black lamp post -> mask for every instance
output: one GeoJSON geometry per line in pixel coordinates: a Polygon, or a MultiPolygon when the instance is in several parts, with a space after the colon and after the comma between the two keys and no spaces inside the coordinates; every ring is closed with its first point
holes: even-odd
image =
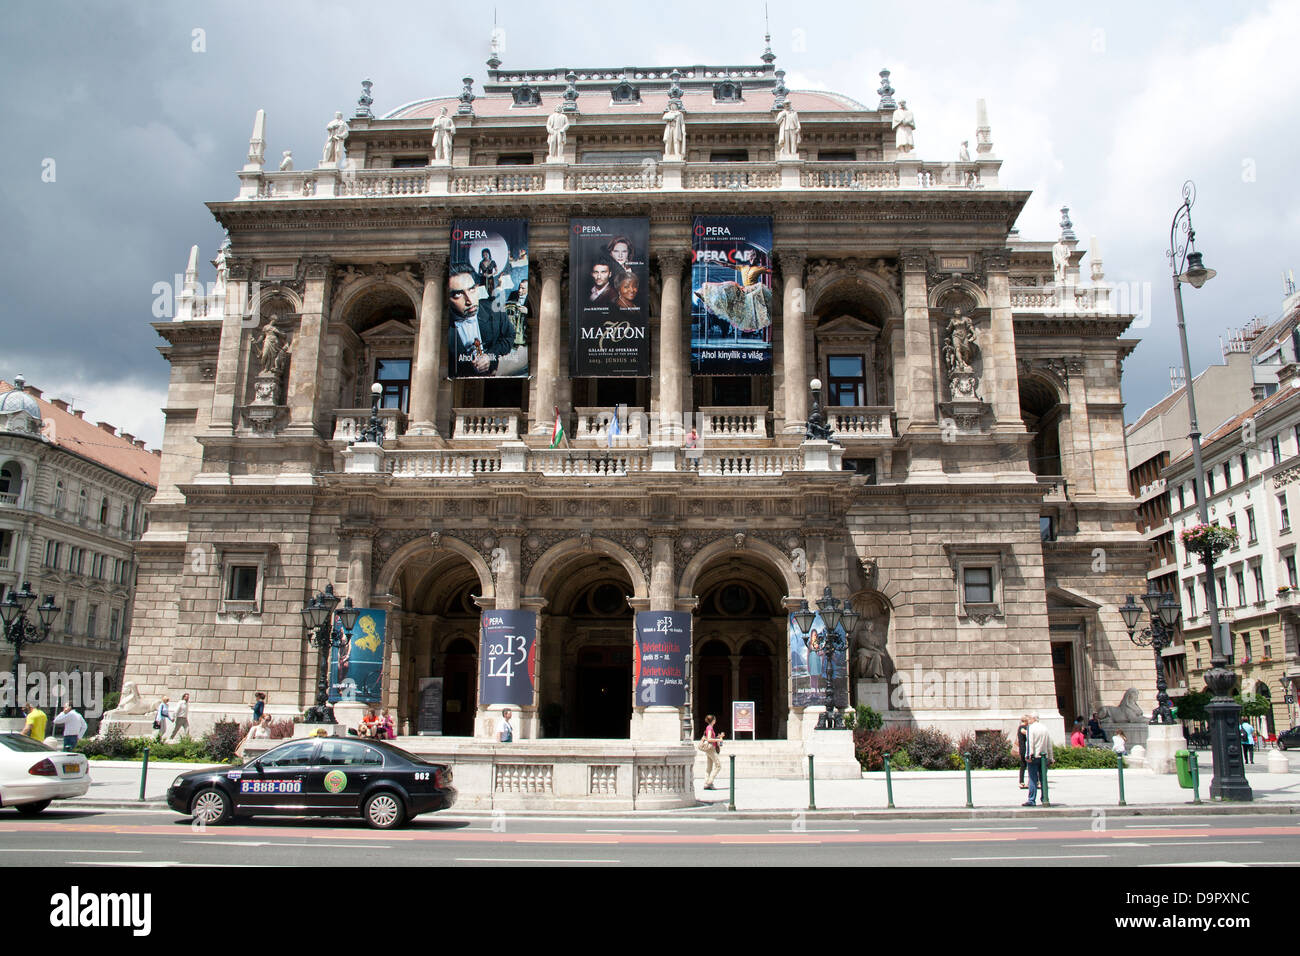
{"type": "Polygon", "coordinates": [[[371,442],[382,447],[385,436],[385,428],[383,420],[379,416],[379,404],[383,389],[379,381],[371,385],[372,401],[371,416],[367,423],[361,430],[357,440],[364,442],[371,442]]]}
{"type": "Polygon", "coordinates": [[[0,620],[3,624],[3,636],[14,646],[13,675],[14,702],[6,710],[6,717],[18,717],[22,715],[21,707],[23,703],[24,689],[19,682],[19,673],[23,646],[44,642],[50,635],[53,622],[61,609],[55,605],[53,595],[46,595],[44,602],[36,609],[40,626],[28,619],[28,613],[37,596],[31,591],[29,582],[24,582],[19,590],[10,592],[0,606],[0,620]]]}
{"type": "Polygon", "coordinates": [[[1173,595],[1156,589],[1154,582],[1148,582],[1148,592],[1141,597],[1150,618],[1150,626],[1134,633],[1142,612],[1142,607],[1135,603],[1131,594],[1127,596],[1127,601],[1119,610],[1124,620],[1131,641],[1137,646],[1154,648],[1157,685],[1157,704],[1152,713],[1150,724],[1173,724],[1174,720],[1170,699],[1167,694],[1167,686],[1162,651],[1172,643],[1174,630],[1181,614],[1180,605],[1173,595]]]}
{"type": "Polygon", "coordinates": [[[812,440],[831,441],[833,432],[829,425],[825,423],[820,400],[822,385],[820,379],[814,378],[809,382],[812,398],[811,408],[806,425],[806,440],[812,440]]]}
{"type": "Polygon", "coordinates": [[[305,723],[335,723],[332,709],[328,704],[328,665],[331,649],[341,646],[341,640],[335,635],[332,627],[333,615],[340,599],[334,593],[333,584],[327,584],[324,592],[313,596],[301,610],[309,644],[317,648],[319,659],[316,704],[306,710],[305,723]]]}
{"type": "Polygon", "coordinates": [[[835,663],[847,647],[847,636],[854,631],[861,615],[847,602],[834,597],[830,587],[825,586],[822,598],[816,601],[818,612],[812,611],[806,599],[802,600],[799,609],[791,614],[810,653],[820,653],[824,661],[823,673],[826,681],[825,705],[816,729],[844,729],[842,714],[837,709],[835,699],[835,663]],[[811,633],[816,614],[820,614],[824,628],[817,648],[811,646],[811,633]]]}
{"type": "MultiPolygon", "coordinates": [[[[1209,717],[1214,775],[1209,788],[1213,798],[1249,801],[1253,799],[1253,793],[1246,779],[1239,735],[1240,707],[1231,697],[1236,677],[1228,665],[1232,649],[1230,632],[1221,631],[1215,589],[1214,562],[1218,548],[1208,541],[1203,547],[1191,548],[1200,554],[1206,568],[1207,602],[1210,622],[1211,668],[1204,677],[1213,698],[1206,708],[1209,717]]],[[[1193,482],[1200,524],[1209,525],[1208,506],[1205,494],[1205,477],[1185,326],[1181,287],[1184,282],[1199,289],[1217,273],[1204,267],[1202,254],[1195,250],[1190,210],[1195,200],[1195,185],[1189,180],[1182,187],[1183,202],[1172,220],[1168,256],[1173,274],[1174,294],[1187,397],[1194,470],[1193,482]]]]}

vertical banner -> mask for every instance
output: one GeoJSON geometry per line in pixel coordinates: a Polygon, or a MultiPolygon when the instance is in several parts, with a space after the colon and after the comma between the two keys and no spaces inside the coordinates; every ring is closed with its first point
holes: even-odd
{"type": "Polygon", "coordinates": [[[533,704],[536,655],[536,612],[521,610],[487,610],[482,615],[480,695],[481,706],[504,704],[524,706],[533,704]]]}
{"type": "Polygon", "coordinates": [[[691,361],[693,374],[739,376],[771,373],[772,353],[772,220],[767,217],[698,217],[694,219],[691,281],[692,299],[691,361]]]}
{"type": "Polygon", "coordinates": [[[678,707],[684,706],[686,698],[685,666],[687,650],[691,645],[691,612],[669,611],[641,611],[636,614],[634,673],[635,701],[637,706],[660,705],[678,707]]]}
{"type": "Polygon", "coordinates": [[[484,377],[527,377],[529,373],[528,356],[528,223],[524,219],[452,221],[447,287],[447,361],[449,378],[484,377]]]}
{"type": "Polygon", "coordinates": [[[649,220],[642,218],[616,219],[583,219],[571,219],[570,242],[570,372],[572,377],[649,377],[650,361],[647,310],[649,220]]]}
{"type": "Polygon", "coordinates": [[[329,670],[329,702],[356,701],[366,703],[382,703],[381,686],[384,653],[386,618],[386,610],[360,609],[351,635],[344,631],[341,620],[336,614],[333,630],[338,647],[331,647],[329,670]]]}
{"type": "MultiPolygon", "coordinates": [[[[828,662],[824,652],[823,637],[827,628],[817,612],[806,642],[791,614],[788,618],[788,634],[790,658],[792,698],[793,705],[801,707],[823,705],[826,701],[828,663],[833,667],[834,697],[836,707],[848,707],[848,656],[847,641],[843,652],[828,662]]],[[[842,626],[836,632],[844,635],[842,626]]]]}

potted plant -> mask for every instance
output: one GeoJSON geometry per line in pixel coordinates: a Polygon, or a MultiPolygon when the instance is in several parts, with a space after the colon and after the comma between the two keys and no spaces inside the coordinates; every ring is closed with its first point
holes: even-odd
{"type": "Polygon", "coordinates": [[[1181,531],[1181,539],[1186,549],[1205,555],[1216,555],[1234,545],[1238,538],[1238,532],[1230,527],[1200,523],[1181,531]]]}

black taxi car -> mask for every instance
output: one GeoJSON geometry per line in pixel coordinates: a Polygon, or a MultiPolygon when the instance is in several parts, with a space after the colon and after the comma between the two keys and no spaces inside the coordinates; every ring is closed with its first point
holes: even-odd
{"type": "Polygon", "coordinates": [[[175,778],[166,795],[169,807],[204,824],[223,824],[235,816],[274,814],[289,816],[361,816],[371,828],[393,829],[419,814],[450,808],[457,798],[450,766],[428,762],[386,742],[333,736],[296,739],[283,744],[238,767],[218,767],[184,773],[175,778]]]}

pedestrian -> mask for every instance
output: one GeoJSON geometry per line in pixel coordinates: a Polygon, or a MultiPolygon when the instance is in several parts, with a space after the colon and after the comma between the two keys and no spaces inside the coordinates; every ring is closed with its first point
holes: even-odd
{"type": "Polygon", "coordinates": [[[1022,805],[1029,807],[1036,806],[1036,797],[1040,785],[1044,759],[1050,765],[1053,761],[1053,748],[1050,736],[1046,728],[1040,722],[1037,714],[1029,714],[1028,738],[1029,800],[1022,805]]]}
{"type": "Polygon", "coordinates": [[[1022,715],[1016,734],[1016,743],[1019,760],[1019,789],[1029,789],[1025,779],[1027,764],[1028,747],[1027,743],[1029,719],[1028,715],[1022,715]]]}
{"type": "Polygon", "coordinates": [[[255,700],[252,706],[252,716],[254,723],[259,722],[263,714],[265,707],[265,701],[266,697],[265,693],[260,691],[255,693],[255,700]]]}
{"type": "Polygon", "coordinates": [[[162,741],[167,731],[167,725],[170,718],[169,697],[165,696],[161,699],[159,706],[156,711],[153,726],[157,732],[155,736],[158,741],[162,741]]]}
{"type": "Polygon", "coordinates": [[[1083,726],[1081,722],[1076,722],[1074,729],[1071,735],[1070,742],[1070,747],[1087,747],[1087,741],[1083,731],[1083,726]]]}
{"type": "Polygon", "coordinates": [[[1239,727],[1242,747],[1246,764],[1254,764],[1254,754],[1256,739],[1256,733],[1254,728],[1247,719],[1243,719],[1239,727]]]}
{"type": "Polygon", "coordinates": [[[75,710],[70,703],[65,703],[61,712],[54,719],[54,726],[61,730],[63,738],[63,748],[66,752],[75,750],[78,741],[88,728],[87,723],[82,715],[75,710]]]}
{"type": "Polygon", "coordinates": [[[1088,722],[1088,733],[1091,738],[1105,740],[1105,734],[1101,726],[1098,714],[1094,710],[1088,722]]]}
{"type": "Polygon", "coordinates": [[[512,711],[509,707],[502,711],[502,720],[500,729],[497,736],[498,741],[504,743],[509,743],[513,741],[514,735],[513,727],[511,723],[512,711]]]}
{"type": "Polygon", "coordinates": [[[1112,742],[1113,750],[1118,754],[1122,756],[1127,755],[1127,737],[1123,730],[1117,730],[1112,742]]]}
{"type": "Polygon", "coordinates": [[[270,739],[271,735],[270,725],[271,723],[271,715],[265,713],[260,720],[251,727],[247,737],[250,739],[270,739]]]}
{"type": "Polygon", "coordinates": [[[704,789],[709,790],[715,789],[714,781],[721,768],[719,753],[725,735],[716,731],[715,727],[716,719],[715,715],[707,715],[704,735],[699,744],[699,749],[707,756],[707,774],[704,789]]]}
{"type": "Polygon", "coordinates": [[[697,430],[693,427],[689,430],[684,443],[684,447],[687,449],[695,449],[698,445],[699,438],[697,430]]]}
{"type": "Polygon", "coordinates": [[[47,722],[47,715],[38,707],[29,702],[24,705],[24,711],[26,718],[22,734],[40,742],[44,741],[47,722]]]}
{"type": "Polygon", "coordinates": [[[382,713],[380,724],[380,738],[387,740],[395,739],[396,735],[395,730],[395,724],[389,709],[385,708],[382,713]]]}
{"type": "Polygon", "coordinates": [[[182,737],[190,737],[190,732],[188,719],[189,693],[184,693],[176,708],[173,721],[173,728],[169,739],[175,739],[178,733],[183,731],[182,737]]]}

